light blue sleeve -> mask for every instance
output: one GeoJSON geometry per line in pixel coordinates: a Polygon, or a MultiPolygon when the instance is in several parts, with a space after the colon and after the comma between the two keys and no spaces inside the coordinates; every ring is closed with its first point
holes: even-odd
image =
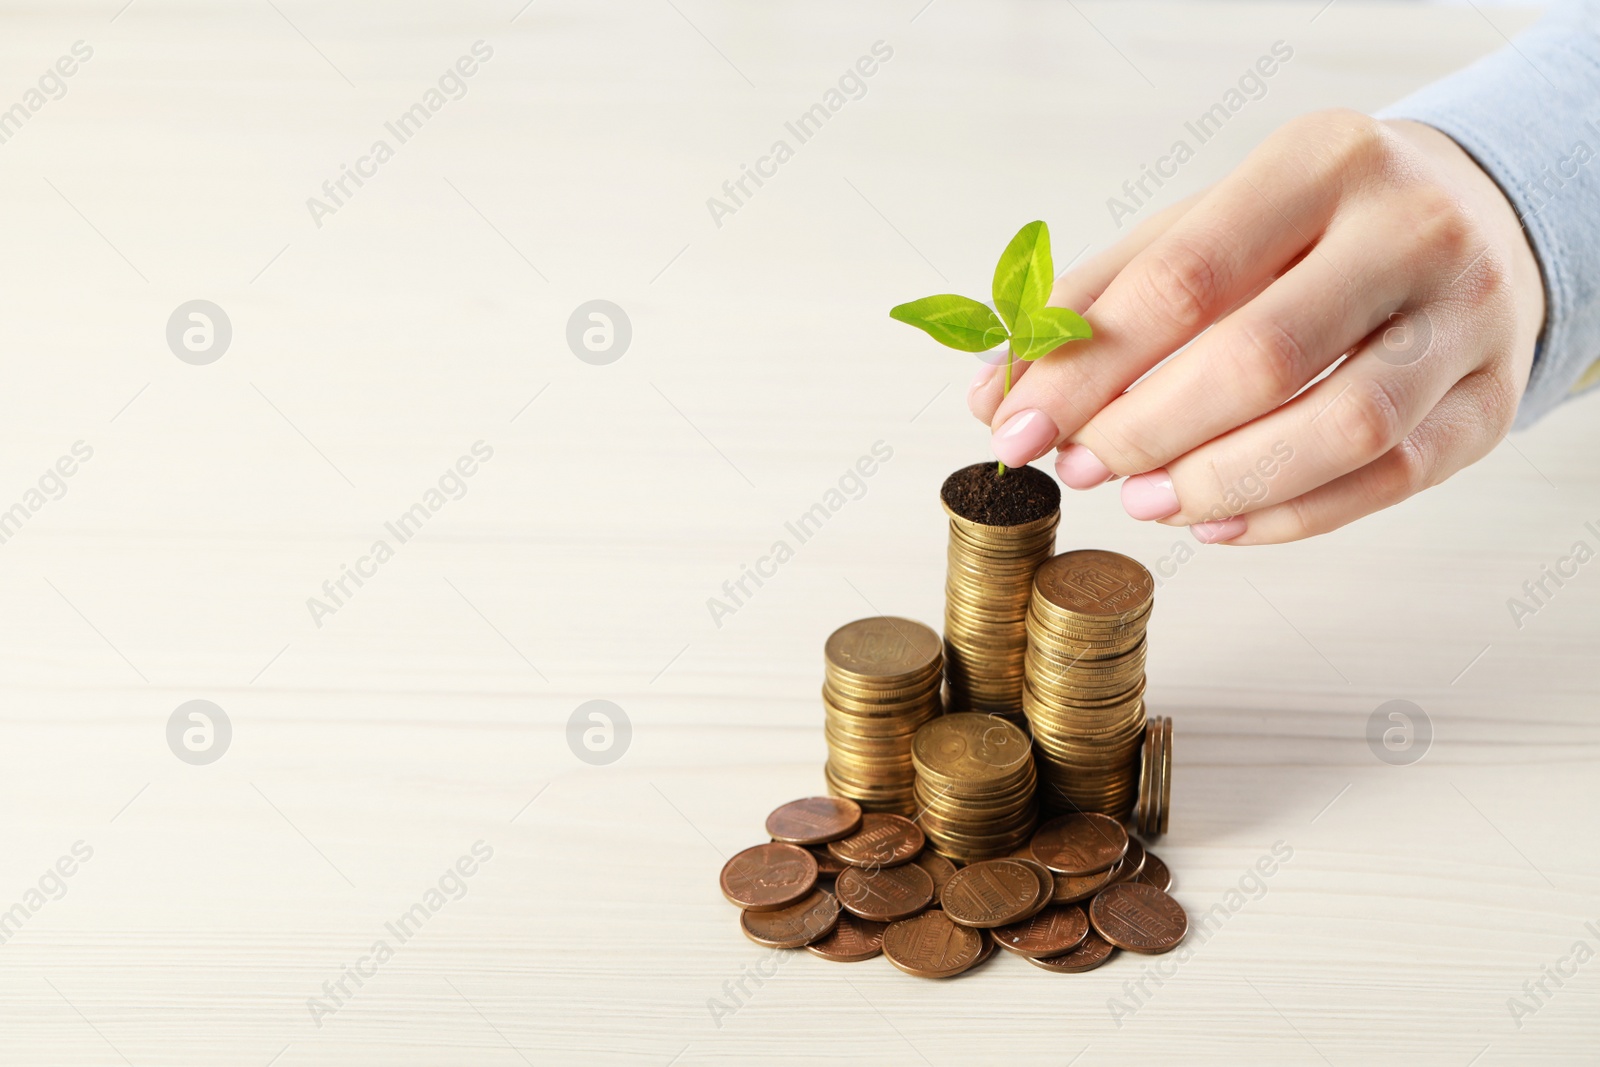
{"type": "Polygon", "coordinates": [[[1496,181],[1515,207],[1542,269],[1547,299],[1547,318],[1515,425],[1526,428],[1570,396],[1581,381],[1584,390],[1598,383],[1584,375],[1600,358],[1600,0],[1565,0],[1504,49],[1384,110],[1378,117],[1418,120],[1449,134],[1496,181]]]}

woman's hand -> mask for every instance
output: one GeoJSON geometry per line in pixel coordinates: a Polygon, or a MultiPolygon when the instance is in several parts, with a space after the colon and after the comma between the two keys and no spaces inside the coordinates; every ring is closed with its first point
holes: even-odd
{"type": "Polygon", "coordinates": [[[1031,363],[1002,403],[1001,376],[986,366],[968,391],[971,411],[994,429],[993,452],[1007,464],[1022,465],[1059,446],[1056,470],[1064,484],[1083,490],[1123,475],[1122,501],[1132,517],[1186,526],[1204,543],[1273,544],[1327,532],[1430,487],[1488,453],[1509,429],[1527,378],[1545,310],[1539,268],[1509,201],[1461,148],[1431,127],[1337,111],[1309,115],[1280,129],[1215,187],[1150,219],[1118,244],[1058,279],[1050,303],[1087,313],[1096,335],[1031,363]]]}

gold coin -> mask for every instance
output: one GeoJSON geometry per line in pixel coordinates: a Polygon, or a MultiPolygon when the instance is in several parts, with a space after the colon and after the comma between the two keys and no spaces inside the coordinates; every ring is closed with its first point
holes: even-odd
{"type": "Polygon", "coordinates": [[[1041,566],[1035,577],[1035,589],[1049,606],[1070,617],[1086,617],[1092,619],[1127,616],[1131,613],[1144,612],[1153,595],[1154,583],[1149,571],[1136,561],[1115,552],[1091,549],[1067,552],[1054,557],[1041,566]]]}
{"type": "Polygon", "coordinates": [[[826,661],[840,670],[859,677],[872,678],[892,678],[922,672],[941,655],[941,644],[937,634],[922,623],[891,616],[881,616],[854,621],[840,628],[830,635],[825,647],[826,661]]]}

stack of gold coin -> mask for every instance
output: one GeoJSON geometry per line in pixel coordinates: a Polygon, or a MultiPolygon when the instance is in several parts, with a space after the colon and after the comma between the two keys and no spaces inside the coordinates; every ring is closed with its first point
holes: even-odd
{"type": "Polygon", "coordinates": [[[1026,615],[1035,569],[1053,553],[1059,516],[1060,490],[1052,478],[1031,467],[1013,468],[1000,475],[992,462],[956,470],[942,485],[941,498],[949,519],[949,533],[945,625],[946,658],[951,710],[1005,715],[1021,726],[1021,699],[1027,638],[1026,615]]]}
{"type": "Polygon", "coordinates": [[[829,758],[825,771],[830,793],[854,800],[869,811],[910,815],[914,809],[911,743],[919,728],[943,711],[941,693],[943,658],[940,637],[928,626],[902,618],[883,616],[859,620],[843,626],[829,637],[825,651],[826,679],[822,690],[829,758]]]}
{"type": "Polygon", "coordinates": [[[1024,707],[1038,752],[1041,806],[1046,812],[1083,811],[1125,818],[1134,806],[1140,775],[1140,747],[1147,727],[1143,696],[1145,686],[1146,626],[1153,603],[1153,578],[1139,562],[1109,551],[1083,550],[1058,554],[1037,569],[1029,608],[1024,707]]]}
{"type": "Polygon", "coordinates": [[[1025,732],[1004,718],[976,713],[954,713],[931,720],[917,732],[910,754],[915,768],[916,820],[935,852],[965,862],[1007,856],[1031,837],[1038,816],[1034,796],[1037,777],[1031,746],[1025,732]]]}

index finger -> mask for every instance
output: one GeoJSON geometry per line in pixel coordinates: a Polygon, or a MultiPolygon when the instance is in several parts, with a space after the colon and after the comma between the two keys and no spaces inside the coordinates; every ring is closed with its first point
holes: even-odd
{"type": "MultiPolygon", "coordinates": [[[[1009,465],[1027,463],[1058,444],[1163,359],[1186,344],[1277,273],[1321,236],[1338,203],[1349,153],[1333,133],[1370,129],[1334,116],[1314,116],[1276,134],[1117,274],[1087,314],[1095,337],[1043,357],[998,408],[992,421],[994,453],[1009,465]]],[[[1369,134],[1345,133],[1346,140],[1369,134]]]]}

